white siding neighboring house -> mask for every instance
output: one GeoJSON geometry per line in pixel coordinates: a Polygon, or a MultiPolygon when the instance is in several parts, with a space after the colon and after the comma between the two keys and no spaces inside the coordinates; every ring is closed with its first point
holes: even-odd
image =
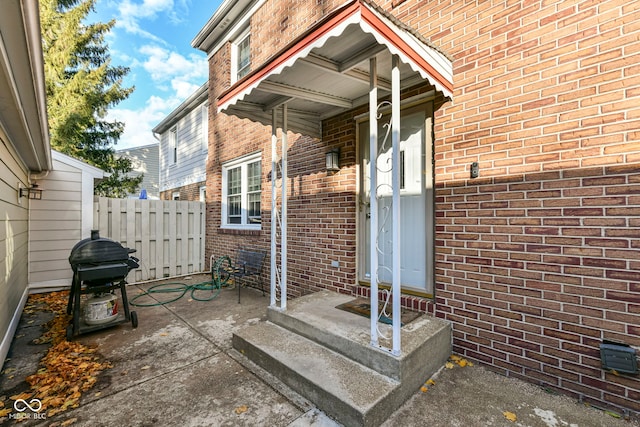
{"type": "Polygon", "coordinates": [[[34,201],[26,197],[20,197],[20,189],[32,186],[34,174],[46,173],[52,166],[46,110],[44,76],[39,20],[38,0],[2,0],[0,16],[0,367],[4,362],[28,295],[29,271],[28,267],[29,229],[29,216],[34,201]]]}
{"type": "Polygon", "coordinates": [[[148,199],[159,199],[159,144],[156,143],[143,146],[120,150],[116,151],[116,155],[120,157],[126,157],[131,159],[133,171],[129,174],[134,177],[143,174],[143,180],[140,186],[138,193],[129,195],[132,197],[138,198],[142,190],[146,189],[148,199]]]}
{"type": "Polygon", "coordinates": [[[168,200],[172,199],[174,194],[181,195],[180,199],[199,200],[199,188],[205,185],[206,177],[206,162],[208,151],[208,83],[205,83],[152,130],[155,137],[160,141],[159,158],[159,188],[162,199],[168,200]]]}
{"type": "Polygon", "coordinates": [[[71,286],[72,272],[68,259],[72,248],[79,240],[90,237],[90,232],[93,226],[94,181],[101,179],[107,174],[100,169],[58,152],[52,150],[53,169],[36,182],[43,191],[41,200],[32,200],[29,225],[29,288],[36,289],[71,286]]]}

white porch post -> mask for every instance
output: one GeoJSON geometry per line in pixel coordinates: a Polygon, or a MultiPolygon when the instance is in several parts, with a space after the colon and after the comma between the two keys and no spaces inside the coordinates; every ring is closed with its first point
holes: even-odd
{"type": "Polygon", "coordinates": [[[278,284],[280,288],[280,307],[282,311],[286,310],[287,300],[287,149],[288,145],[287,128],[287,106],[285,103],[282,107],[281,150],[281,177],[282,181],[281,190],[281,205],[279,211],[277,204],[278,155],[277,150],[278,141],[277,134],[277,118],[276,109],[272,109],[272,126],[271,149],[272,162],[271,185],[271,264],[270,305],[275,308],[277,303],[276,295],[278,284]],[[278,249],[278,226],[280,230],[280,267],[277,261],[278,249]]]}
{"type": "Polygon", "coordinates": [[[288,142],[287,127],[288,129],[287,116],[287,103],[282,105],[282,135],[281,139],[282,147],[282,184],[281,207],[281,309],[286,311],[287,299],[287,195],[288,165],[287,160],[288,142]]]}
{"type": "Polygon", "coordinates": [[[370,279],[371,283],[370,292],[370,323],[371,345],[378,347],[378,335],[377,331],[378,313],[378,251],[377,247],[378,225],[377,184],[377,151],[378,141],[377,104],[378,100],[377,89],[377,61],[374,56],[370,61],[369,121],[370,127],[369,131],[370,137],[370,194],[369,198],[370,206],[370,279]]]}
{"type": "Polygon", "coordinates": [[[276,183],[277,175],[277,133],[276,110],[272,109],[272,123],[271,152],[272,165],[271,174],[271,240],[270,278],[270,305],[275,307],[276,303],[276,291],[278,278],[277,269],[277,241],[276,243],[277,233],[278,219],[276,183]]]}
{"type": "Polygon", "coordinates": [[[400,80],[399,59],[397,55],[393,55],[391,76],[392,86],[392,216],[393,220],[392,243],[392,264],[393,268],[392,277],[392,313],[393,342],[392,355],[399,356],[401,352],[401,312],[400,308],[401,292],[401,274],[400,233],[400,224],[401,220],[400,213],[400,131],[401,127],[400,112],[400,80]]]}

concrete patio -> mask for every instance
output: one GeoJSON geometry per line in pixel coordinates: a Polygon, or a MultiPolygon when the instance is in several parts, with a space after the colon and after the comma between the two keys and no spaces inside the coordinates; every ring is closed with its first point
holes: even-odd
{"type": "MultiPolygon", "coordinates": [[[[179,300],[164,306],[135,307],[140,322],[137,329],[125,324],[76,338],[84,344],[97,345],[99,353],[114,365],[102,373],[96,386],[83,395],[80,407],[40,421],[22,421],[20,425],[60,426],[66,421],[75,426],[179,426],[334,426],[339,425],[269,374],[253,364],[232,348],[232,334],[248,326],[266,322],[269,298],[252,289],[242,289],[242,304],[237,304],[237,289],[223,289],[215,299],[205,302],[191,300],[188,294],[179,300]]],[[[500,376],[478,366],[442,369],[434,378],[435,384],[428,386],[428,391],[417,390],[407,402],[384,422],[384,426],[571,426],[639,426],[637,420],[626,421],[562,396],[555,395],[533,385],[500,376]],[[503,414],[506,410],[517,415],[517,422],[508,421],[503,414]]],[[[47,346],[28,344],[42,332],[40,325],[48,319],[40,313],[30,314],[25,313],[0,379],[0,396],[19,390],[24,377],[36,372],[39,360],[47,346]]],[[[209,279],[206,274],[171,280],[192,285],[209,279]]],[[[129,286],[129,298],[156,283],[129,286]]],[[[14,420],[0,417],[0,425],[14,425],[14,420]]]]}

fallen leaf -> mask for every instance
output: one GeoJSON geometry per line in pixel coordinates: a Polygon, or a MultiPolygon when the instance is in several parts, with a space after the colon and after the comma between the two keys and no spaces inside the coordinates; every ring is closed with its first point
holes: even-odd
{"type": "Polygon", "coordinates": [[[77,420],[77,418],[73,418],[66,420],[60,424],[60,427],[66,427],[76,422],[77,420]]]}
{"type": "Polygon", "coordinates": [[[164,336],[162,337],[167,336],[169,335],[169,334],[165,332],[161,333],[160,332],[159,336],[164,336]]]}
{"type": "Polygon", "coordinates": [[[428,388],[426,386],[422,386],[420,389],[421,393],[422,391],[423,393],[428,391],[428,388]]]}
{"type": "Polygon", "coordinates": [[[4,409],[0,410],[0,417],[4,417],[8,415],[13,410],[10,408],[6,408],[8,409],[4,409]]]}
{"type": "Polygon", "coordinates": [[[68,291],[31,295],[28,300],[32,307],[38,311],[49,311],[55,314],[52,320],[43,325],[45,331],[40,338],[32,341],[36,343],[50,343],[50,347],[40,362],[40,368],[36,373],[25,378],[31,389],[31,393],[26,396],[18,395],[26,400],[32,397],[39,399],[42,403],[42,407],[47,409],[47,415],[51,416],[69,409],[78,407],[82,392],[87,391],[97,382],[96,376],[104,370],[113,367],[108,361],[101,361],[95,349],[76,342],[70,342],[66,340],[66,332],[71,316],[66,314],[68,302],[68,291]]]}
{"type": "Polygon", "coordinates": [[[245,405],[241,405],[241,406],[235,408],[235,413],[237,414],[241,414],[247,411],[248,409],[249,408],[245,405]]]}
{"type": "Polygon", "coordinates": [[[446,362],[445,364],[445,368],[448,369],[452,369],[456,366],[454,364],[450,362],[446,362]]]}
{"type": "Polygon", "coordinates": [[[16,400],[26,400],[32,397],[32,393],[26,392],[24,392],[18,395],[10,396],[10,399],[15,401],[16,400]]]}
{"type": "Polygon", "coordinates": [[[615,376],[619,376],[619,373],[614,369],[610,369],[610,372],[615,376]]]}
{"type": "Polygon", "coordinates": [[[465,367],[467,364],[467,360],[465,359],[461,359],[456,362],[460,367],[465,367]]]}
{"type": "Polygon", "coordinates": [[[461,357],[457,355],[452,354],[449,358],[450,360],[455,362],[461,359],[461,357]]]}
{"type": "Polygon", "coordinates": [[[150,365],[146,365],[141,368],[139,369],[142,370],[148,370],[152,367],[150,365]]]}
{"type": "Polygon", "coordinates": [[[508,411],[504,411],[503,414],[506,419],[512,422],[514,422],[518,419],[517,418],[516,414],[508,411]]]}
{"type": "Polygon", "coordinates": [[[425,384],[428,385],[433,385],[431,386],[435,385],[435,381],[432,379],[428,379],[430,380],[427,380],[425,384]]]}

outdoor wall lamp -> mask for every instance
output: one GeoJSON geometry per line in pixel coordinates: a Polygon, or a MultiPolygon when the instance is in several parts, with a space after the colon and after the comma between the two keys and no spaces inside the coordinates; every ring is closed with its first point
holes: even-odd
{"type": "Polygon", "coordinates": [[[329,172],[335,172],[340,170],[339,160],[340,152],[339,148],[334,148],[327,152],[326,153],[326,170],[329,172]]]}
{"type": "Polygon", "coordinates": [[[19,197],[27,197],[28,199],[41,200],[42,194],[42,190],[38,188],[38,184],[33,184],[29,187],[20,187],[19,190],[19,197]]]}

